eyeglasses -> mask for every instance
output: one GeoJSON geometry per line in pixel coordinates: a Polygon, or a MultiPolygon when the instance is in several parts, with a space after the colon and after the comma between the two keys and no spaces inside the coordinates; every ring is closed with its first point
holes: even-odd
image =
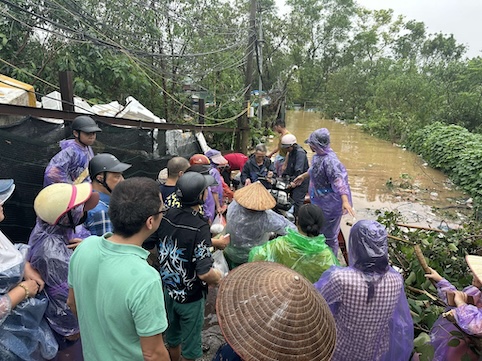
{"type": "Polygon", "coordinates": [[[160,214],[164,215],[168,210],[170,208],[166,207],[163,203],[162,209],[155,213],[150,216],[155,216],[160,214]]]}

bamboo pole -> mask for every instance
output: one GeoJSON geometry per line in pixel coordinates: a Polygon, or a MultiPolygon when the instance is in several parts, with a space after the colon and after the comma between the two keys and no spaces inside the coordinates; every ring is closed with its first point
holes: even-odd
{"type": "Polygon", "coordinates": [[[446,233],[446,231],[440,229],[436,229],[428,227],[414,225],[410,225],[397,223],[396,225],[400,227],[412,228],[417,229],[429,231],[432,231],[442,233],[446,233]]]}
{"type": "Polygon", "coordinates": [[[423,254],[419,245],[418,244],[414,244],[414,246],[415,254],[417,258],[425,273],[431,273],[431,269],[429,267],[423,254]]]}

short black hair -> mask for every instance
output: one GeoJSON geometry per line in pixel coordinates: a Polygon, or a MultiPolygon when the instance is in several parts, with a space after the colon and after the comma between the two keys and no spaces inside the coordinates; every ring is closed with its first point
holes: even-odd
{"type": "Polygon", "coordinates": [[[298,213],[298,224],[301,230],[305,234],[310,237],[315,237],[319,235],[322,227],[324,223],[324,217],[321,208],[313,204],[309,203],[310,204],[305,204],[300,207],[298,213]]]}
{"type": "Polygon", "coordinates": [[[167,164],[168,176],[169,177],[177,176],[181,171],[185,172],[187,168],[189,168],[190,165],[188,160],[182,157],[177,156],[170,159],[167,164]]]}
{"type": "Polygon", "coordinates": [[[282,128],[286,128],[286,125],[284,120],[280,118],[277,118],[274,123],[273,126],[273,127],[278,126],[282,128]]]}
{"type": "Polygon", "coordinates": [[[114,189],[112,193],[109,205],[109,214],[113,227],[114,233],[126,238],[134,235],[139,232],[149,217],[158,213],[162,205],[158,183],[151,179],[144,177],[133,177],[119,183],[114,189]]]}

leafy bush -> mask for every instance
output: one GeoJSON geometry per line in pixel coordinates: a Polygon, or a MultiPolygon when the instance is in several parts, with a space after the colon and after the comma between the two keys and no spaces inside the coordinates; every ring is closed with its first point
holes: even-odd
{"type": "Polygon", "coordinates": [[[431,166],[439,169],[449,176],[454,183],[458,185],[466,191],[474,198],[474,202],[479,205],[482,203],[482,135],[472,133],[462,127],[454,125],[445,125],[438,122],[422,128],[412,134],[407,140],[407,146],[412,150],[421,155],[431,166]]]}
{"type": "MultiPolygon", "coordinates": [[[[438,298],[436,289],[429,280],[425,278],[425,274],[415,254],[413,244],[418,244],[427,261],[428,265],[438,272],[460,290],[471,283],[472,276],[465,260],[466,254],[482,254],[482,225],[477,222],[470,222],[459,229],[451,229],[447,232],[436,229],[432,230],[408,228],[399,225],[404,221],[399,213],[391,212],[379,213],[378,221],[386,226],[389,234],[389,252],[391,264],[399,269],[405,280],[405,289],[412,316],[414,322],[415,334],[414,346],[417,351],[422,353],[421,360],[430,360],[433,350],[429,344],[428,334],[433,324],[444,311],[445,306],[438,298]]],[[[456,341],[450,340],[455,346],[456,341]]]]}

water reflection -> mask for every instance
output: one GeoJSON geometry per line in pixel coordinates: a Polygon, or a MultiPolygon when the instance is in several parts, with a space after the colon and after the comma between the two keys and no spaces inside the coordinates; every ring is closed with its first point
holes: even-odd
{"type": "Polygon", "coordinates": [[[440,171],[427,167],[422,159],[415,154],[390,143],[371,136],[365,133],[356,125],[347,125],[329,120],[323,120],[317,112],[289,111],[287,115],[287,127],[297,138],[299,143],[307,152],[310,160],[313,154],[307,145],[303,143],[312,131],[318,128],[325,127],[329,129],[331,136],[332,147],[348,171],[349,179],[353,195],[354,205],[358,219],[367,218],[374,218],[374,209],[400,210],[404,214],[408,221],[423,224],[438,222],[443,215],[435,216],[432,212],[432,207],[444,208],[453,206],[455,200],[469,198],[461,192],[450,186],[450,181],[440,171]],[[386,184],[391,181],[397,186],[403,181],[413,185],[414,190],[397,188],[391,189],[386,184]]]}

